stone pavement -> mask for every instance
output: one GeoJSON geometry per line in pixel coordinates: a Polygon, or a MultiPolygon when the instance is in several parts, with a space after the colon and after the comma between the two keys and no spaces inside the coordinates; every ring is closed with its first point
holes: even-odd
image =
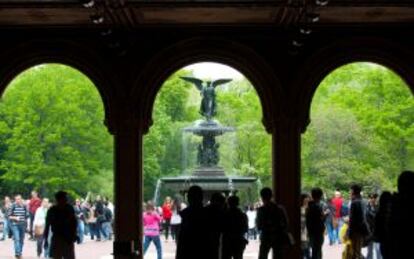
{"type": "MultiPolygon", "coordinates": [[[[88,239],[90,238],[85,238],[86,240],[84,244],[76,245],[76,259],[112,259],[111,255],[112,249],[112,242],[107,241],[99,242],[88,239]]],[[[13,259],[13,243],[10,239],[5,241],[0,241],[0,259],[13,259]]],[[[332,246],[324,245],[323,254],[324,252],[324,258],[331,259],[340,259],[341,255],[342,247],[338,245],[332,246]]],[[[24,246],[23,259],[36,259],[36,242],[26,240],[24,246]]],[[[170,240],[166,242],[163,238],[163,259],[175,259],[175,243],[170,240]]],[[[256,259],[259,245],[258,241],[251,240],[244,253],[244,259],[256,259]]],[[[144,259],[156,259],[156,251],[154,246],[152,243],[144,259]]]]}

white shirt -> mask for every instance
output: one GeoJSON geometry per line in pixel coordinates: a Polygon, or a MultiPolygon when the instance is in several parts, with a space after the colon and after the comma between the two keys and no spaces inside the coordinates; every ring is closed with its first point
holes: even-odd
{"type": "Polygon", "coordinates": [[[39,226],[44,227],[46,222],[46,217],[48,209],[47,208],[39,207],[36,211],[33,223],[33,230],[35,226],[39,226]]]}
{"type": "Polygon", "coordinates": [[[256,217],[257,213],[256,210],[249,210],[246,212],[248,219],[248,228],[251,229],[255,228],[256,224],[256,217]]]}

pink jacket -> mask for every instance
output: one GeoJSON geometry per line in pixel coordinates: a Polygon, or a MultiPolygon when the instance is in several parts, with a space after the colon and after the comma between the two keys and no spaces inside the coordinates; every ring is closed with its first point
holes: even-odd
{"type": "Polygon", "coordinates": [[[144,235],[147,236],[158,236],[160,231],[160,227],[159,226],[161,221],[161,217],[155,212],[150,213],[146,212],[145,211],[143,215],[144,235]]]}

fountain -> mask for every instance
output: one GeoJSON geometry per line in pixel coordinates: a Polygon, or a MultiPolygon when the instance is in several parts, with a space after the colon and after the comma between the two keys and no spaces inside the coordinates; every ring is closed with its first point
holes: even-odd
{"type": "Polygon", "coordinates": [[[185,195],[191,185],[199,185],[205,192],[205,198],[208,199],[213,192],[221,192],[227,195],[242,190],[251,190],[257,183],[257,177],[252,177],[232,176],[226,174],[224,169],[218,165],[220,159],[219,148],[219,143],[216,142],[216,137],[224,134],[228,132],[234,132],[235,128],[221,125],[218,121],[213,119],[216,114],[216,109],[215,88],[219,85],[227,83],[232,79],[222,79],[204,82],[200,79],[189,77],[180,77],[184,80],[193,83],[201,93],[202,99],[200,109],[200,114],[205,118],[196,121],[190,126],[183,128],[183,132],[190,133],[201,137],[201,141],[197,146],[197,168],[194,169],[191,175],[184,175],[172,177],[162,177],[157,184],[154,199],[156,203],[162,187],[185,195]]]}

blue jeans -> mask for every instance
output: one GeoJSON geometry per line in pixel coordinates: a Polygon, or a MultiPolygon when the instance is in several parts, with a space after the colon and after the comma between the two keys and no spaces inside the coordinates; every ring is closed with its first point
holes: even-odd
{"type": "Polygon", "coordinates": [[[102,229],[103,237],[108,240],[111,239],[112,233],[112,229],[111,222],[103,222],[102,225],[102,229]]]}
{"type": "Polygon", "coordinates": [[[145,236],[144,238],[144,242],[143,246],[144,250],[144,256],[151,242],[151,240],[154,244],[156,248],[157,252],[157,259],[162,259],[162,250],[160,236],[145,236]]]}
{"type": "Polygon", "coordinates": [[[84,235],[87,236],[90,234],[90,224],[86,223],[84,223],[84,235]]]}
{"type": "Polygon", "coordinates": [[[4,219],[3,226],[3,235],[2,237],[5,241],[8,237],[10,225],[9,221],[6,219],[4,219]]]}
{"type": "Polygon", "coordinates": [[[12,222],[11,227],[12,231],[14,240],[14,244],[15,254],[17,256],[21,256],[22,254],[26,227],[25,224],[13,224],[12,222]]]}
{"type": "Polygon", "coordinates": [[[328,234],[329,242],[330,245],[334,244],[336,240],[335,230],[331,222],[327,222],[326,224],[325,222],[326,229],[328,234]]]}
{"type": "Polygon", "coordinates": [[[97,223],[89,223],[89,230],[92,241],[95,237],[96,235],[97,240],[101,240],[101,238],[100,231],[99,231],[97,223]]]}
{"type": "Polygon", "coordinates": [[[374,251],[376,255],[375,259],[381,259],[382,257],[380,250],[380,248],[379,243],[373,241],[369,243],[367,249],[367,254],[366,258],[369,259],[374,259],[374,251]]]}
{"type": "Polygon", "coordinates": [[[77,223],[77,233],[79,240],[79,244],[83,243],[84,237],[84,228],[85,230],[84,222],[82,220],[78,220],[77,223]]]}

